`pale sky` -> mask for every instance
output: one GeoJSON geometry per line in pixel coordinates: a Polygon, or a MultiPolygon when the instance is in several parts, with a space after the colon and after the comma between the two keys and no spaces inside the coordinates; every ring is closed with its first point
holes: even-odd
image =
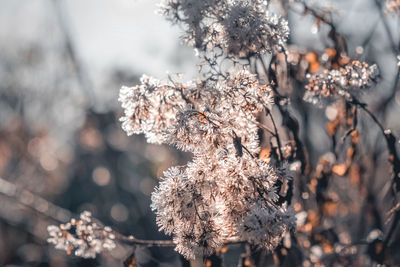
{"type": "MultiPolygon", "coordinates": [[[[116,66],[128,68],[137,73],[144,73],[162,78],[166,76],[166,71],[179,72],[196,71],[193,63],[195,59],[192,49],[182,45],[179,36],[180,29],[176,26],[172,26],[161,16],[155,13],[159,0],[62,0],[61,4],[77,52],[90,72],[110,69],[116,66]]],[[[37,0],[33,1],[21,0],[2,0],[0,7],[0,42],[9,41],[14,38],[16,42],[36,41],[40,38],[52,38],[51,28],[55,22],[52,13],[54,12],[51,0],[37,0]]]]}

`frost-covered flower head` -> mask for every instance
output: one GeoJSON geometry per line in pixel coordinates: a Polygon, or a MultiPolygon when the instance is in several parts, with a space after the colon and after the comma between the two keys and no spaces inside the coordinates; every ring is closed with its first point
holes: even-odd
{"type": "Polygon", "coordinates": [[[211,51],[217,49],[222,49],[226,55],[240,58],[267,52],[280,52],[284,49],[289,33],[287,21],[277,15],[268,12],[265,1],[255,0],[238,1],[226,0],[207,0],[203,1],[189,0],[164,0],[160,6],[160,11],[166,18],[174,23],[182,23],[185,29],[184,39],[191,45],[205,52],[211,51]]]}

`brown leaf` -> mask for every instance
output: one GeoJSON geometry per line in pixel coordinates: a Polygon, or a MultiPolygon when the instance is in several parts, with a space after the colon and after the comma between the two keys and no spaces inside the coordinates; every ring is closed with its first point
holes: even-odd
{"type": "Polygon", "coordinates": [[[260,153],[259,156],[260,159],[266,161],[267,163],[270,162],[271,152],[271,148],[263,148],[260,153]]]}
{"type": "Polygon", "coordinates": [[[345,175],[347,171],[347,167],[346,164],[342,163],[343,164],[338,164],[333,166],[332,171],[334,173],[337,175],[341,176],[345,175]]]}
{"type": "Polygon", "coordinates": [[[359,133],[355,130],[351,132],[352,142],[353,144],[357,144],[359,140],[359,133]]]}
{"type": "Polygon", "coordinates": [[[317,53],[313,52],[310,52],[305,55],[306,62],[307,61],[309,64],[309,71],[310,73],[314,73],[318,71],[321,66],[321,63],[319,62],[319,58],[317,53]]]}
{"type": "Polygon", "coordinates": [[[338,210],[338,203],[333,201],[326,201],[325,203],[324,201],[323,208],[324,212],[327,216],[331,216],[332,217],[336,215],[338,210]]]}
{"type": "Polygon", "coordinates": [[[328,133],[330,136],[334,136],[337,132],[338,129],[340,125],[340,120],[338,116],[337,118],[331,121],[326,124],[326,129],[328,133]]]}

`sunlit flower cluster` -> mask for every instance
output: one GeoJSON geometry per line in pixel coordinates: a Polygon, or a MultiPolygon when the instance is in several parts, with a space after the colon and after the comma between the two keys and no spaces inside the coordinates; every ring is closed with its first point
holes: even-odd
{"type": "Polygon", "coordinates": [[[272,106],[271,88],[260,84],[255,76],[245,70],[216,81],[209,80],[184,83],[169,82],[165,83],[146,77],[142,78],[142,84],[131,88],[121,88],[120,100],[125,111],[125,116],[121,118],[125,130],[128,134],[144,132],[149,142],[171,144],[182,150],[193,152],[193,159],[184,167],[172,167],[164,172],[164,176],[152,196],[152,207],[157,216],[157,223],[164,232],[173,236],[177,251],[189,258],[201,255],[209,255],[229,240],[237,240],[248,241],[255,245],[271,249],[278,245],[283,235],[295,226],[293,217],[286,205],[278,205],[278,183],[288,178],[281,175],[266,162],[257,157],[259,150],[258,130],[256,117],[257,113],[272,106]]]}
{"type": "MultiPolygon", "coordinates": [[[[160,144],[165,143],[173,145],[179,149],[193,153],[193,159],[187,165],[168,169],[152,195],[152,208],[155,212],[159,229],[172,236],[178,252],[189,258],[210,255],[229,241],[246,241],[256,246],[272,250],[278,245],[285,234],[295,228],[295,221],[290,207],[280,201],[279,185],[287,183],[290,178],[286,173],[276,169],[265,160],[258,157],[260,150],[257,115],[261,112],[271,108],[273,99],[270,86],[260,84],[255,75],[244,70],[225,74],[219,73],[211,79],[181,83],[171,79],[165,82],[145,76],[141,77],[141,84],[131,88],[125,86],[121,89],[119,99],[124,110],[124,115],[121,119],[123,129],[129,134],[145,134],[148,142],[160,144]]],[[[265,1],[257,0],[240,1],[226,0],[207,0],[203,1],[187,0],[164,0],[160,7],[160,12],[174,23],[179,23],[185,27],[184,40],[206,54],[210,52],[231,57],[240,58],[266,53],[276,53],[284,51],[289,32],[287,21],[277,15],[270,14],[265,1]]]]}
{"type": "Polygon", "coordinates": [[[125,116],[121,118],[122,124],[122,128],[130,135],[134,134],[145,133],[149,143],[161,143],[165,142],[164,130],[171,124],[176,123],[176,114],[178,110],[182,108],[187,104],[183,98],[185,92],[195,87],[191,84],[175,85],[161,84],[160,81],[143,75],[141,79],[141,84],[133,88],[126,87],[122,87],[120,91],[119,99],[125,112],[125,116]]]}
{"type": "Polygon", "coordinates": [[[185,32],[184,39],[190,44],[203,51],[208,51],[216,48],[220,48],[228,55],[238,57],[245,57],[266,52],[280,52],[284,49],[289,33],[288,22],[276,14],[272,14],[267,11],[266,1],[256,0],[239,1],[221,0],[222,1],[210,0],[201,1],[193,0],[164,0],[160,7],[160,12],[173,22],[183,24],[185,28],[185,32]]]}
{"type": "Polygon", "coordinates": [[[211,155],[197,157],[185,167],[173,167],[166,171],[158,187],[152,196],[152,207],[157,215],[157,224],[165,233],[173,235],[173,240],[177,245],[175,249],[189,259],[199,256],[209,255],[228,241],[247,241],[254,245],[273,250],[280,242],[284,234],[295,228],[295,221],[291,209],[277,204],[279,198],[276,185],[277,181],[287,178],[278,176],[275,170],[268,164],[247,154],[243,154],[243,156],[227,155],[219,160],[207,158],[211,155]]]}
{"type": "Polygon", "coordinates": [[[114,242],[115,237],[110,227],[102,227],[92,221],[90,212],[86,211],[80,214],[80,220],[72,219],[69,223],[58,225],[60,226],[50,225],[47,229],[50,236],[47,241],[50,243],[55,245],[55,248],[67,251],[68,254],[74,253],[72,254],[85,258],[95,258],[97,253],[99,253],[105,250],[111,250],[116,247],[115,240],[114,242]]]}
{"type": "Polygon", "coordinates": [[[369,66],[366,62],[353,61],[339,69],[331,69],[333,70],[324,69],[320,74],[307,74],[308,83],[306,86],[305,100],[315,103],[319,101],[321,97],[325,98],[339,95],[340,96],[349,97],[351,90],[364,88],[372,85],[372,83],[378,78],[378,69],[376,64],[369,66]]]}
{"type": "Polygon", "coordinates": [[[228,149],[232,151],[236,150],[234,140],[240,139],[241,143],[253,153],[257,152],[258,144],[257,128],[255,115],[265,107],[270,107],[272,100],[271,89],[265,85],[260,85],[255,77],[246,71],[241,71],[226,78],[215,81],[198,81],[179,83],[171,81],[165,83],[155,79],[143,76],[141,80],[141,84],[131,88],[127,87],[121,87],[119,99],[124,110],[124,115],[121,119],[123,128],[128,135],[145,133],[148,143],[169,143],[185,151],[204,153],[205,151],[224,150],[228,149]]]}

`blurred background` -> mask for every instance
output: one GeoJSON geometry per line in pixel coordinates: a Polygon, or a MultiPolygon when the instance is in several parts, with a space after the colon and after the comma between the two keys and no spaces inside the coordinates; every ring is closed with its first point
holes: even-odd
{"type": "MultiPolygon", "coordinates": [[[[30,1],[0,0],[0,178],[0,266],[47,266],[88,265],[119,266],[131,251],[121,247],[113,254],[97,260],[87,261],[68,256],[46,244],[48,224],[59,224],[56,220],[65,221],[83,210],[90,210],[95,217],[125,234],[132,234],[139,238],[155,239],[160,238],[150,206],[150,195],[162,171],[173,165],[186,163],[187,159],[171,147],[147,145],[142,136],[127,137],[121,128],[118,119],[121,112],[118,101],[119,88],[123,85],[136,85],[142,73],[166,78],[166,72],[196,71],[192,49],[183,46],[179,39],[179,31],[155,13],[157,1],[131,1],[127,0],[109,1],[56,1],[48,0],[30,1]],[[56,209],[45,202],[39,209],[42,213],[31,209],[18,202],[32,204],[32,196],[16,193],[17,202],[9,188],[11,184],[49,201],[63,209],[56,209]]],[[[177,256],[171,252],[164,257],[177,256]]]]}
{"type": "MultiPolygon", "coordinates": [[[[143,73],[163,79],[170,73],[184,73],[187,80],[197,76],[196,60],[193,50],[181,44],[179,27],[171,25],[155,12],[158,0],[34,0],[0,0],[0,266],[120,266],[130,252],[130,248],[122,246],[93,260],[85,260],[67,255],[47,244],[47,225],[64,222],[84,210],[92,211],[94,217],[124,234],[146,239],[161,239],[166,237],[157,231],[154,214],[150,210],[150,195],[163,171],[173,165],[184,165],[191,157],[168,146],[148,145],[142,136],[127,137],[121,129],[118,119],[122,111],[117,100],[121,85],[135,86],[143,73]]],[[[400,23],[398,16],[388,16],[386,26],[374,1],[353,1],[318,1],[318,6],[333,8],[333,19],[339,32],[346,38],[350,56],[378,64],[381,75],[379,85],[361,97],[374,109],[388,109],[378,117],[398,136],[400,129],[400,92],[392,89],[397,72],[400,23]],[[388,97],[385,107],[378,106],[388,97]],[[393,49],[392,43],[397,44],[397,51],[393,49]],[[386,27],[392,32],[389,37],[386,27]]],[[[329,45],[328,30],[322,26],[317,25],[313,17],[301,14],[301,8],[296,7],[288,13],[292,35],[289,43],[299,49],[321,52],[329,45]]],[[[324,128],[318,128],[330,119],[319,109],[307,104],[308,130],[302,133],[310,151],[310,159],[317,165],[318,158],[331,148],[331,140],[324,128]]],[[[177,266],[179,256],[171,249],[141,249],[137,252],[138,260],[150,266],[177,266]]],[[[377,129],[369,129],[371,146],[384,143],[377,129]]],[[[383,148],[378,156],[379,168],[388,168],[383,148]]]]}

